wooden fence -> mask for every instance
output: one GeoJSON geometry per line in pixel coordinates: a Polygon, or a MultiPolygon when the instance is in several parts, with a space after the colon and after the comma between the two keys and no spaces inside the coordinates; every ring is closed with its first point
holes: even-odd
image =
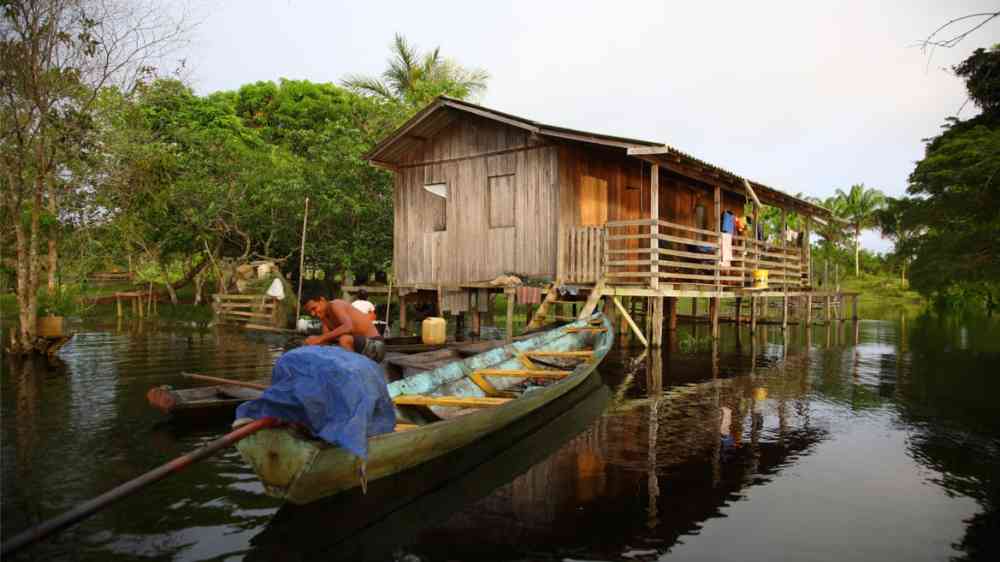
{"type": "Polygon", "coordinates": [[[243,324],[258,324],[275,327],[278,323],[278,311],[274,298],[264,294],[212,294],[213,307],[217,320],[224,322],[229,322],[243,324]]]}
{"type": "Polygon", "coordinates": [[[605,230],[600,227],[580,227],[564,229],[561,234],[563,238],[562,252],[560,256],[561,271],[564,282],[573,283],[596,283],[603,270],[602,258],[604,253],[604,244],[605,230]]]}

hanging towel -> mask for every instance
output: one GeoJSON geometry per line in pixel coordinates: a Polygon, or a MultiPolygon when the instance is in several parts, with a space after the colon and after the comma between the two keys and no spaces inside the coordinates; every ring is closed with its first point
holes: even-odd
{"type": "Polygon", "coordinates": [[[517,302],[520,304],[537,304],[541,302],[541,289],[537,287],[521,286],[516,289],[517,302]]]}
{"type": "Polygon", "coordinates": [[[722,233],[720,236],[720,249],[721,253],[720,266],[724,267],[728,267],[731,265],[732,255],[732,234],[728,233],[722,233]]]}

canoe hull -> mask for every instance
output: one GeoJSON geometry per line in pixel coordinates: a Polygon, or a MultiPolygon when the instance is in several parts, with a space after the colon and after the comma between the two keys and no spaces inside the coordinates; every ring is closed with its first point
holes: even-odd
{"type": "MultiPolygon", "coordinates": [[[[368,480],[374,480],[394,474],[465,446],[490,433],[499,430],[569,392],[587,379],[606,352],[614,338],[610,324],[602,317],[606,331],[594,342],[596,360],[577,367],[571,375],[557,383],[528,392],[502,406],[469,413],[412,430],[376,436],[369,440],[369,454],[365,469],[368,480]]],[[[304,504],[361,485],[361,460],[345,450],[314,440],[303,439],[292,428],[275,428],[258,431],[239,442],[237,447],[245,459],[254,469],[269,494],[297,504],[304,504]]],[[[582,344],[583,334],[568,339],[568,333],[561,338],[547,343],[564,348],[573,343],[582,344]]],[[[581,322],[569,325],[579,327],[586,324],[581,322]]],[[[470,364],[476,366],[475,358],[470,358],[470,364]]]]}

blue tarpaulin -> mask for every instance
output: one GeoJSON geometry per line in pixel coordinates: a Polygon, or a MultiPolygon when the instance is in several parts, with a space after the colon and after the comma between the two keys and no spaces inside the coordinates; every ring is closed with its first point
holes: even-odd
{"type": "Polygon", "coordinates": [[[271,416],[287,422],[302,423],[321,439],[350,451],[366,460],[368,437],[393,431],[395,424],[395,412],[381,367],[366,357],[346,350],[338,346],[321,346],[311,345],[298,348],[281,355],[272,371],[271,386],[263,392],[261,398],[244,403],[237,409],[236,416],[256,419],[271,416]]]}

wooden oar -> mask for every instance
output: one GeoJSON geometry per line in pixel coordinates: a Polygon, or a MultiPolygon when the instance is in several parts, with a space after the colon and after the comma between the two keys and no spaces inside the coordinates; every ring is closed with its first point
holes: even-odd
{"type": "Polygon", "coordinates": [[[260,390],[266,390],[269,386],[260,384],[216,377],[192,373],[182,372],[181,375],[187,377],[216,383],[249,388],[260,390]]]}
{"type": "Polygon", "coordinates": [[[251,422],[196,450],[174,459],[73,509],[29,529],[0,544],[0,555],[7,556],[50,535],[86,518],[100,510],[129,495],[225,448],[261,429],[276,425],[279,421],[271,416],[251,422]]]}

